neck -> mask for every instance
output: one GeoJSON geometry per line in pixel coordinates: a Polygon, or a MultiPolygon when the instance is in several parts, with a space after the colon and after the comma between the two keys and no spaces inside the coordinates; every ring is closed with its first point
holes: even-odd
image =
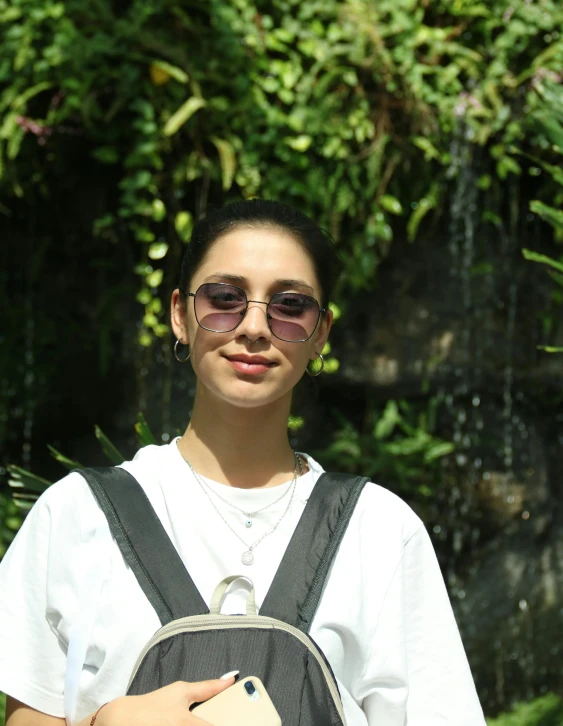
{"type": "Polygon", "coordinates": [[[213,480],[241,488],[261,488],[279,485],[291,479],[296,464],[287,434],[287,423],[291,400],[290,395],[260,408],[240,408],[216,399],[212,400],[202,392],[198,391],[189,425],[178,444],[181,453],[190,463],[197,472],[213,480]]]}

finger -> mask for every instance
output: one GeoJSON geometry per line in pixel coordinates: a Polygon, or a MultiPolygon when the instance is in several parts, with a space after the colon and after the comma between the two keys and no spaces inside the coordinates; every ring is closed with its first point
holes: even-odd
{"type": "Polygon", "coordinates": [[[218,679],[190,683],[189,698],[190,705],[203,702],[216,695],[234,684],[235,680],[234,676],[226,680],[218,679]]]}

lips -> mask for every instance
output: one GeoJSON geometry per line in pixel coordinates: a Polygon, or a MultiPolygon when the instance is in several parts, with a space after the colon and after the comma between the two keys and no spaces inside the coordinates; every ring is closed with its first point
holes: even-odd
{"type": "Polygon", "coordinates": [[[238,361],[249,364],[260,364],[270,366],[275,365],[273,362],[264,357],[260,356],[251,356],[243,354],[234,355],[226,356],[230,361],[238,361]]]}
{"type": "Polygon", "coordinates": [[[248,375],[255,375],[264,373],[277,365],[278,364],[262,356],[253,356],[242,354],[237,354],[224,357],[237,372],[248,375]]]}

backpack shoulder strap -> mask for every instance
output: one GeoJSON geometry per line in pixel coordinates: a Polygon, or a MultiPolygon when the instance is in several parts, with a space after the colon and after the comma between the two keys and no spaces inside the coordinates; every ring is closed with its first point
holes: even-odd
{"type": "Polygon", "coordinates": [[[307,633],[317,609],[329,569],[338,549],[363,488],[370,479],[341,473],[324,473],[317,481],[260,610],[260,615],[273,617],[296,627],[307,633]]]}
{"type": "Polygon", "coordinates": [[[129,472],[119,467],[75,469],[87,481],[100,507],[106,516],[110,530],[123,555],[163,625],[176,618],[209,613],[208,608],[193,581],[140,484],[129,472]]]}

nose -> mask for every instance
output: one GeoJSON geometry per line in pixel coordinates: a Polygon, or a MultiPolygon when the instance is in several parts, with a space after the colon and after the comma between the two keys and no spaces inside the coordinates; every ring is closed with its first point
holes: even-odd
{"type": "Polygon", "coordinates": [[[237,334],[244,337],[247,337],[250,342],[253,343],[262,338],[269,340],[271,335],[268,324],[266,304],[264,303],[249,302],[248,309],[245,316],[241,322],[237,329],[237,334]]]}

